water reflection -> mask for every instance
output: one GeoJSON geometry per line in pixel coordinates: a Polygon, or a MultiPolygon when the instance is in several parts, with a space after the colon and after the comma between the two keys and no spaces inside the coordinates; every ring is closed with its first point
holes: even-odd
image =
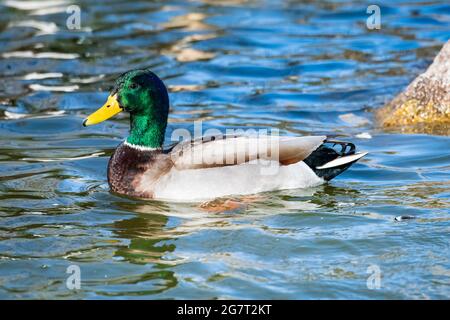
{"type": "Polygon", "coordinates": [[[240,197],[226,197],[202,203],[168,203],[160,201],[141,201],[137,204],[132,202],[115,202],[114,206],[120,209],[137,213],[136,217],[129,219],[117,221],[113,224],[114,233],[121,238],[129,239],[130,243],[126,248],[122,248],[115,253],[133,263],[142,263],[175,264],[179,261],[164,258],[167,253],[174,252],[176,248],[175,244],[177,239],[206,230],[231,230],[254,227],[254,221],[278,214],[279,212],[292,213],[310,212],[322,208],[313,201],[321,190],[307,189],[301,190],[282,191],[276,194],[270,194],[240,197]],[[277,209],[272,214],[268,208],[277,209]]]}
{"type": "Polygon", "coordinates": [[[19,21],[11,22],[8,27],[26,27],[33,28],[38,30],[40,31],[36,32],[36,36],[42,35],[53,34],[57,33],[60,30],[54,22],[48,22],[32,20],[25,20],[23,21],[19,21]]]}
{"type": "Polygon", "coordinates": [[[132,263],[142,264],[151,263],[159,265],[165,264],[169,264],[168,260],[163,261],[163,257],[166,253],[175,251],[175,244],[164,244],[165,241],[172,240],[165,231],[168,219],[164,216],[151,214],[153,215],[142,215],[135,218],[115,222],[113,227],[115,232],[118,237],[131,240],[126,248],[121,248],[115,252],[115,256],[122,257],[123,259],[132,263]]]}
{"type": "MultiPolygon", "coordinates": [[[[130,239],[131,243],[127,250],[131,255],[127,255],[128,259],[135,252],[138,257],[135,262],[145,258],[144,248],[147,244],[152,263],[157,256],[163,263],[163,252],[172,252],[176,249],[173,241],[188,235],[207,230],[233,230],[251,227],[255,228],[254,221],[282,213],[289,214],[309,213],[319,210],[326,205],[316,200],[322,197],[328,188],[333,188],[338,195],[337,190],[341,189],[342,194],[349,195],[348,189],[332,187],[318,187],[304,190],[287,190],[278,192],[248,196],[225,197],[201,203],[168,203],[160,201],[141,201],[137,204],[128,202],[116,202],[114,205],[121,209],[137,213],[137,217],[131,219],[119,221],[114,224],[114,232],[122,238],[130,239]],[[171,245],[160,245],[170,240],[171,245]],[[141,246],[142,251],[133,251],[141,246]],[[154,248],[159,243],[158,249],[154,248]]],[[[327,203],[326,206],[334,206],[334,203],[327,203]]],[[[270,228],[265,230],[270,232],[270,228]]]]}
{"type": "Polygon", "coordinates": [[[211,59],[215,57],[215,53],[199,50],[191,47],[192,44],[200,41],[209,40],[217,37],[219,35],[210,32],[206,33],[204,32],[218,29],[210,25],[203,22],[208,16],[201,13],[190,13],[186,15],[176,16],[166,23],[162,24],[163,29],[182,29],[185,31],[201,31],[204,33],[196,33],[186,36],[172,44],[168,49],[164,49],[161,53],[175,56],[179,62],[191,62],[211,59]]]}

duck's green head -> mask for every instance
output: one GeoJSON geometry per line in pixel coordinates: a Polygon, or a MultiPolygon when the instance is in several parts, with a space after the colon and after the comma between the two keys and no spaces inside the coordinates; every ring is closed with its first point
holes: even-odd
{"type": "Polygon", "coordinates": [[[130,134],[126,142],[143,147],[158,148],[163,144],[169,109],[169,102],[167,90],[163,82],[155,74],[148,70],[133,70],[125,73],[118,77],[106,103],[99,109],[85,119],[82,125],[86,126],[96,124],[108,119],[121,111],[125,111],[130,113],[130,134]]]}

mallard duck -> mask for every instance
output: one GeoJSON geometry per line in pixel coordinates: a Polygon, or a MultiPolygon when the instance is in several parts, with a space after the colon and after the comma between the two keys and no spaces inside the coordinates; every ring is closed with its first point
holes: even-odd
{"type": "Polygon", "coordinates": [[[160,78],[149,70],[131,70],[119,76],[105,104],[85,119],[82,125],[87,126],[97,124],[123,111],[130,113],[130,134],[115,150],[109,161],[107,173],[109,186],[114,193],[141,198],[192,201],[215,198],[230,195],[248,195],[268,191],[316,186],[335,177],[367,153],[355,153],[355,147],[352,143],[327,140],[327,136],[309,136],[301,137],[237,134],[239,135],[214,135],[180,142],[163,149],[169,111],[169,102],[168,91],[160,78]]]}

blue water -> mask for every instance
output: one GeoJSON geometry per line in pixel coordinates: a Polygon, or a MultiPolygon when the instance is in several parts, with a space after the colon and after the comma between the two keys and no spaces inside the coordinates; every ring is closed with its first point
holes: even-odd
{"type": "Polygon", "coordinates": [[[372,111],[391,99],[428,66],[450,34],[450,6],[447,1],[394,2],[377,1],[381,8],[381,30],[368,30],[366,25],[368,1],[322,1],[318,3],[295,1],[126,1],[28,1],[27,6],[17,1],[0,0],[0,298],[17,299],[65,298],[226,299],[346,299],[448,299],[450,295],[450,254],[448,237],[450,229],[450,138],[434,133],[402,132],[401,128],[385,131],[374,123],[372,111]],[[170,88],[171,110],[168,136],[175,128],[193,129],[193,121],[203,120],[203,128],[276,128],[286,135],[325,135],[353,142],[370,154],[332,182],[314,188],[267,193],[237,209],[220,213],[206,212],[197,204],[135,200],[110,194],[106,179],[106,166],[111,153],[129,131],[125,113],[101,125],[83,128],[82,119],[103,104],[115,77],[126,70],[150,66],[170,88]],[[67,6],[74,3],[81,7],[81,30],[70,30],[66,28],[67,6]],[[81,288],[73,291],[66,286],[68,266],[77,265],[81,272],[81,288]],[[411,216],[416,218],[396,222],[396,216],[411,216]],[[380,286],[371,286],[376,275],[380,286]]]}

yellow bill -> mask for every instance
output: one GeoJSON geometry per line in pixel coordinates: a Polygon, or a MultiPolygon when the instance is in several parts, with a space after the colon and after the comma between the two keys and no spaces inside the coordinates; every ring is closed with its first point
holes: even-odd
{"type": "Polygon", "coordinates": [[[110,118],[123,110],[119,105],[118,101],[117,100],[117,93],[112,96],[110,95],[107,100],[107,101],[103,106],[93,113],[86,118],[83,123],[83,126],[87,126],[97,124],[106,120],[110,118]]]}

